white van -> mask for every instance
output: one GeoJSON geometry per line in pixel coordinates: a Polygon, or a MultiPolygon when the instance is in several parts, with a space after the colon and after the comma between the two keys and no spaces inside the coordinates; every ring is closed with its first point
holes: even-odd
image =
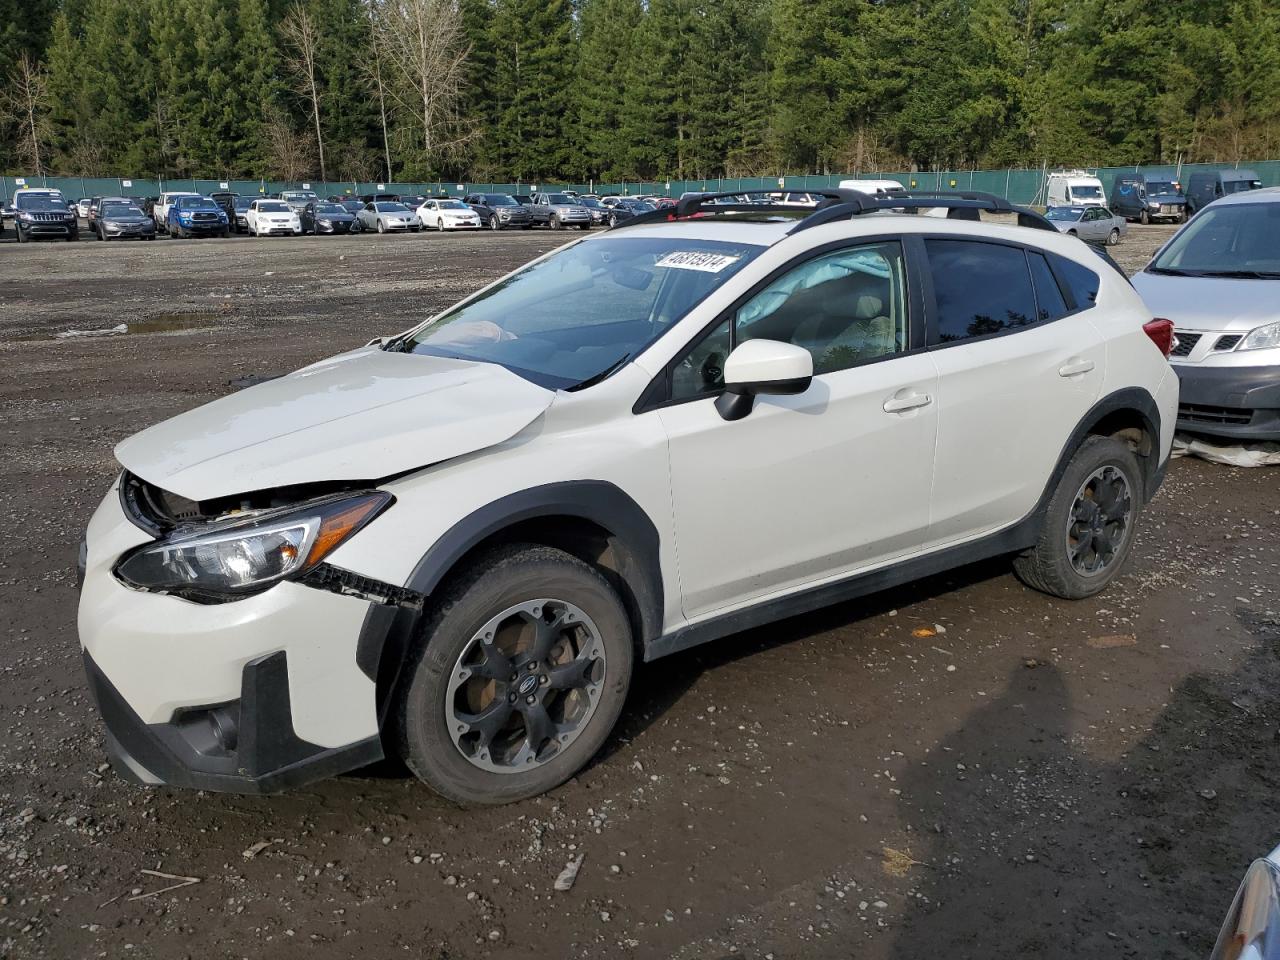
{"type": "Polygon", "coordinates": [[[877,180],[873,179],[847,179],[839,182],[839,188],[857,191],[874,197],[879,196],[893,195],[907,193],[902,184],[894,180],[886,179],[877,180]]]}
{"type": "Polygon", "coordinates": [[[1100,179],[1081,170],[1052,172],[1048,175],[1046,194],[1046,206],[1051,208],[1061,206],[1106,206],[1106,196],[1100,179]]]}

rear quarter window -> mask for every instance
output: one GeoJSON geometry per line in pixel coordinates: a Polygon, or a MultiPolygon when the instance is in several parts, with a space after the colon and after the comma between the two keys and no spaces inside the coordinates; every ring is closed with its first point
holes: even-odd
{"type": "Polygon", "coordinates": [[[1062,279],[1073,302],[1072,307],[1077,310],[1086,309],[1095,305],[1100,285],[1100,277],[1096,272],[1064,257],[1050,254],[1056,272],[1062,279]]]}

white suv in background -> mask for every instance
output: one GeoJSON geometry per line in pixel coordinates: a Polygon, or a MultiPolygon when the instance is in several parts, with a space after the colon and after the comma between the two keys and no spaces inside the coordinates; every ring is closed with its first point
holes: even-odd
{"type": "Polygon", "coordinates": [[[226,397],[145,430],[117,446],[123,473],[90,522],[82,552],[81,645],[117,769],[138,781],[220,790],[271,791],[352,769],[393,752],[440,794],[459,802],[500,803],[543,792],[570,777],[602,746],[620,712],[636,664],[756,625],[983,558],[1007,554],[1026,583],[1063,598],[1098,592],[1123,568],[1142,511],[1163,478],[1177,407],[1177,381],[1166,360],[1173,328],[1151,318],[1123,274],[1036,215],[984,196],[883,197],[832,190],[818,208],[728,204],[697,196],[546,254],[410,331],[226,397]],[[1016,214],[1023,225],[972,222],[981,209],[1016,214]],[[956,220],[891,213],[889,208],[958,210],[956,220]]]}

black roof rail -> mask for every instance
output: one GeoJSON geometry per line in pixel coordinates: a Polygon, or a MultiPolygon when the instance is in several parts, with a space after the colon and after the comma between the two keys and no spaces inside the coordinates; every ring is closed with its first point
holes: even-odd
{"type": "Polygon", "coordinates": [[[744,196],[743,191],[693,194],[681,198],[675,205],[635,216],[617,224],[616,229],[650,223],[673,222],[706,213],[767,213],[771,211],[811,211],[790,230],[789,234],[871,212],[934,209],[942,208],[951,211],[983,211],[1016,214],[1019,227],[1058,231],[1043,215],[993,194],[975,191],[913,191],[893,194],[873,195],[854,190],[838,188],[806,189],[802,192],[825,198],[817,207],[791,203],[726,204],[712,202],[744,196]]]}

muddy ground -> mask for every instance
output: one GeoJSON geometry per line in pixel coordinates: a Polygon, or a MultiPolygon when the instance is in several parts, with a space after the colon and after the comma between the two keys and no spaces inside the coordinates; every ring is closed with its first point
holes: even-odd
{"type": "MultiPolygon", "coordinates": [[[[112,445],[135,430],[224,393],[233,378],[280,372],[396,330],[558,241],[551,233],[523,234],[0,246],[0,728],[0,956],[26,957],[639,958],[1205,957],[1244,867],[1280,838],[1278,767],[1280,473],[1177,461],[1148,515],[1129,571],[1101,598],[1072,604],[1025,590],[1002,563],[986,563],[882,595],[745,633],[641,668],[623,722],[596,763],[553,795],[499,809],[458,811],[389,764],[271,799],[140,789],[107,771],[100,727],[82,678],[75,628],[74,552],[84,524],[113,477],[112,445]],[[572,892],[551,890],[566,860],[586,856],[572,892]],[[129,333],[59,338],[56,334],[122,325],[129,333]],[[160,893],[177,882],[146,870],[200,881],[160,893]]],[[[1132,269],[1170,228],[1135,228],[1117,252],[1132,269]]]]}

